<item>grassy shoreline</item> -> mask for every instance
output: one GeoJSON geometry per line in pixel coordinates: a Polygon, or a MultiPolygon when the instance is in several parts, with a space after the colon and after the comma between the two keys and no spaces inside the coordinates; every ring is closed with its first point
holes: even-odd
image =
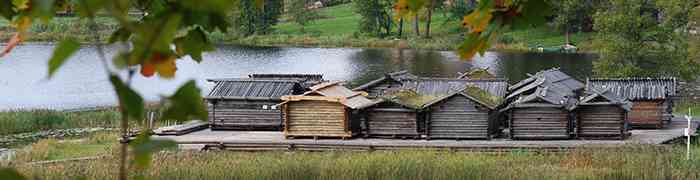
{"type": "MultiPolygon", "coordinates": [[[[275,29],[272,33],[264,35],[255,35],[243,37],[231,30],[227,33],[216,32],[209,34],[210,39],[217,44],[229,44],[286,47],[351,47],[374,48],[404,48],[438,50],[454,50],[461,42],[462,29],[459,21],[449,21],[445,13],[436,12],[431,23],[431,38],[417,37],[413,32],[411,21],[406,21],[404,35],[400,39],[394,35],[383,38],[371,37],[357,32],[360,16],[354,12],[352,4],[343,4],[316,10],[322,18],[306,26],[302,32],[299,25],[289,22],[283,22],[273,27],[275,29]]],[[[80,20],[74,17],[56,18],[47,25],[35,24],[30,28],[31,35],[25,42],[56,42],[69,37],[85,43],[95,43],[87,20],[80,20]]],[[[565,41],[565,37],[561,32],[553,31],[548,26],[530,29],[505,32],[502,38],[490,49],[496,51],[528,51],[529,47],[540,45],[550,47],[562,45],[565,41]]],[[[117,27],[117,23],[107,18],[97,18],[100,42],[106,42],[106,40],[117,27]]],[[[571,41],[577,44],[582,52],[591,52],[594,48],[589,44],[594,33],[577,33],[570,36],[571,41]]],[[[6,42],[12,35],[12,29],[6,22],[0,22],[0,42],[6,42]]],[[[425,23],[420,26],[424,28],[425,23]]]]}

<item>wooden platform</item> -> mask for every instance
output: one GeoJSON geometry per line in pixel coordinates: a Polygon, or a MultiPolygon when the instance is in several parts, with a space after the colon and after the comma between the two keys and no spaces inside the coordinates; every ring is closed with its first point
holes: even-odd
{"type": "MultiPolygon", "coordinates": [[[[664,129],[648,130],[631,130],[632,135],[626,140],[517,140],[504,139],[480,140],[417,140],[358,138],[345,140],[337,139],[285,139],[282,132],[262,131],[213,131],[207,129],[179,136],[154,136],[154,138],[172,139],[186,149],[193,149],[212,148],[243,151],[290,150],[324,151],[329,150],[369,151],[374,150],[419,149],[439,149],[461,151],[503,151],[528,149],[550,151],[559,151],[582,147],[606,147],[613,148],[625,145],[636,145],[640,144],[651,145],[660,145],[683,137],[683,129],[688,122],[677,119],[664,129]]],[[[695,120],[693,129],[697,129],[700,123],[695,120]]]]}

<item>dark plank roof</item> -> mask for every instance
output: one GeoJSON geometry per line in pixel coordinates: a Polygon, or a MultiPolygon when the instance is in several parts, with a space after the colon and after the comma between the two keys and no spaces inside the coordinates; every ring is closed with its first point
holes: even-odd
{"type": "Polygon", "coordinates": [[[506,99],[509,99],[518,96],[537,88],[547,87],[547,91],[557,91],[566,95],[572,96],[575,95],[575,91],[581,90],[585,88],[585,85],[581,82],[562,72],[557,68],[552,69],[544,70],[532,75],[528,78],[521,81],[508,88],[511,92],[506,99]]]}
{"type": "Polygon", "coordinates": [[[506,93],[508,85],[505,79],[474,80],[457,79],[447,78],[419,78],[418,80],[405,82],[401,89],[411,89],[418,93],[425,95],[440,96],[446,95],[456,91],[460,91],[465,89],[468,85],[472,85],[480,88],[495,96],[500,97],[504,97],[506,93]]]}
{"type": "Polygon", "coordinates": [[[418,79],[418,76],[416,76],[412,74],[405,70],[401,71],[394,72],[388,73],[387,73],[383,76],[377,79],[364,84],[352,89],[353,90],[357,91],[361,90],[365,90],[376,85],[380,84],[385,81],[390,80],[390,81],[403,82],[405,81],[418,79]]]}
{"type": "Polygon", "coordinates": [[[299,81],[302,86],[302,87],[307,88],[320,83],[324,81],[323,76],[322,74],[250,74],[248,78],[261,79],[283,80],[295,80],[299,81]]]}
{"type": "Polygon", "coordinates": [[[509,108],[514,107],[542,107],[543,104],[547,104],[551,107],[559,107],[571,110],[575,108],[577,104],[577,100],[568,93],[557,90],[552,89],[548,87],[537,87],[533,93],[520,95],[516,100],[509,105],[509,108]]]}
{"type": "Polygon", "coordinates": [[[668,77],[666,78],[629,78],[607,79],[589,79],[587,82],[587,87],[590,88],[594,87],[600,89],[608,89],[618,96],[630,100],[662,100],[677,95],[678,91],[677,79],[673,77],[668,77]]]}
{"type": "Polygon", "coordinates": [[[586,90],[584,96],[580,99],[579,105],[617,105],[626,110],[627,111],[631,111],[632,106],[632,102],[618,96],[612,91],[608,88],[602,90],[598,88],[592,87],[586,90]]]}
{"type": "Polygon", "coordinates": [[[279,99],[281,96],[294,94],[299,87],[299,82],[294,80],[278,80],[262,79],[240,78],[230,78],[226,79],[211,79],[208,81],[216,83],[212,91],[208,94],[207,99],[279,99]]]}

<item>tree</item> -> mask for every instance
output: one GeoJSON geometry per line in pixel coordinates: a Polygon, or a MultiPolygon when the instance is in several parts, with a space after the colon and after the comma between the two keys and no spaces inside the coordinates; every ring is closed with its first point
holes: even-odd
{"type": "Polygon", "coordinates": [[[374,36],[379,36],[381,37],[389,35],[391,32],[391,25],[393,24],[390,13],[393,5],[393,0],[353,0],[354,9],[361,17],[359,24],[360,29],[359,30],[360,32],[367,33],[374,36]]]}
{"type": "Polygon", "coordinates": [[[318,15],[316,11],[310,9],[306,9],[309,2],[308,0],[293,0],[288,10],[291,19],[301,27],[301,32],[305,32],[304,27],[308,24],[310,23],[318,17],[318,15]]]}
{"type": "Polygon", "coordinates": [[[239,17],[236,21],[240,32],[244,35],[261,34],[266,34],[272,31],[272,26],[276,25],[280,21],[278,20],[282,13],[284,5],[283,0],[238,0],[241,1],[238,3],[240,11],[238,15],[233,15],[239,17]]]}
{"type": "MultiPolygon", "coordinates": [[[[3,50],[1,56],[8,53],[28,35],[28,28],[38,20],[43,23],[50,22],[56,11],[64,11],[69,7],[76,9],[80,18],[89,20],[94,36],[94,43],[99,56],[95,58],[100,60],[107,75],[105,80],[111,83],[117,96],[121,118],[120,160],[119,179],[127,179],[127,162],[130,151],[133,155],[134,167],[141,170],[148,168],[151,160],[151,152],[174,146],[175,142],[162,140],[151,140],[147,126],[134,139],[130,134],[131,123],[141,121],[145,118],[143,98],[130,85],[131,80],[139,71],[142,76],[149,77],[156,75],[166,79],[174,77],[177,70],[175,61],[181,57],[188,56],[196,62],[202,62],[202,52],[214,50],[214,45],[207,39],[207,32],[226,31],[230,25],[226,20],[226,12],[234,2],[227,0],[210,0],[206,1],[186,0],[173,1],[163,0],[138,1],[133,0],[10,0],[0,2],[0,17],[10,21],[17,32],[3,50]],[[94,20],[98,12],[118,23],[118,29],[109,37],[108,44],[129,44],[130,48],[122,51],[112,58],[107,57],[94,20]],[[128,13],[131,8],[143,11],[144,15],[140,18],[129,18],[128,13]],[[117,75],[126,72],[126,79],[117,75]],[[116,69],[110,68],[111,63],[116,69]]],[[[193,118],[200,119],[207,119],[207,112],[202,102],[200,90],[194,81],[189,81],[183,85],[173,94],[165,99],[163,119],[183,121],[193,118]]],[[[80,48],[80,43],[69,38],[59,42],[48,62],[48,79],[80,48]]],[[[256,8],[263,8],[263,1],[255,0],[256,8]]]]}
{"type": "Polygon", "coordinates": [[[694,7],[692,0],[649,1],[645,0],[613,0],[600,12],[596,13],[594,27],[598,34],[595,39],[595,43],[599,46],[601,58],[599,61],[594,62],[594,71],[597,76],[608,77],[653,76],[677,76],[686,79],[694,79],[699,66],[697,62],[688,59],[687,25],[690,8],[694,7]]]}
{"type": "Polygon", "coordinates": [[[581,31],[588,32],[592,31],[593,23],[593,15],[595,14],[595,10],[598,9],[602,2],[602,0],[550,0],[550,2],[553,6],[555,14],[554,23],[555,27],[559,30],[565,33],[567,38],[567,43],[569,43],[569,33],[573,32],[577,32],[581,31]]]}

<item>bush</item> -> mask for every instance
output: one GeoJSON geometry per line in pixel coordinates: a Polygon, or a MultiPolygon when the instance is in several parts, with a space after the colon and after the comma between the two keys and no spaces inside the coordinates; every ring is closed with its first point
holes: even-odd
{"type": "Polygon", "coordinates": [[[512,35],[506,34],[502,34],[504,35],[499,36],[497,40],[498,43],[505,44],[511,44],[515,42],[515,40],[512,35]]]}

